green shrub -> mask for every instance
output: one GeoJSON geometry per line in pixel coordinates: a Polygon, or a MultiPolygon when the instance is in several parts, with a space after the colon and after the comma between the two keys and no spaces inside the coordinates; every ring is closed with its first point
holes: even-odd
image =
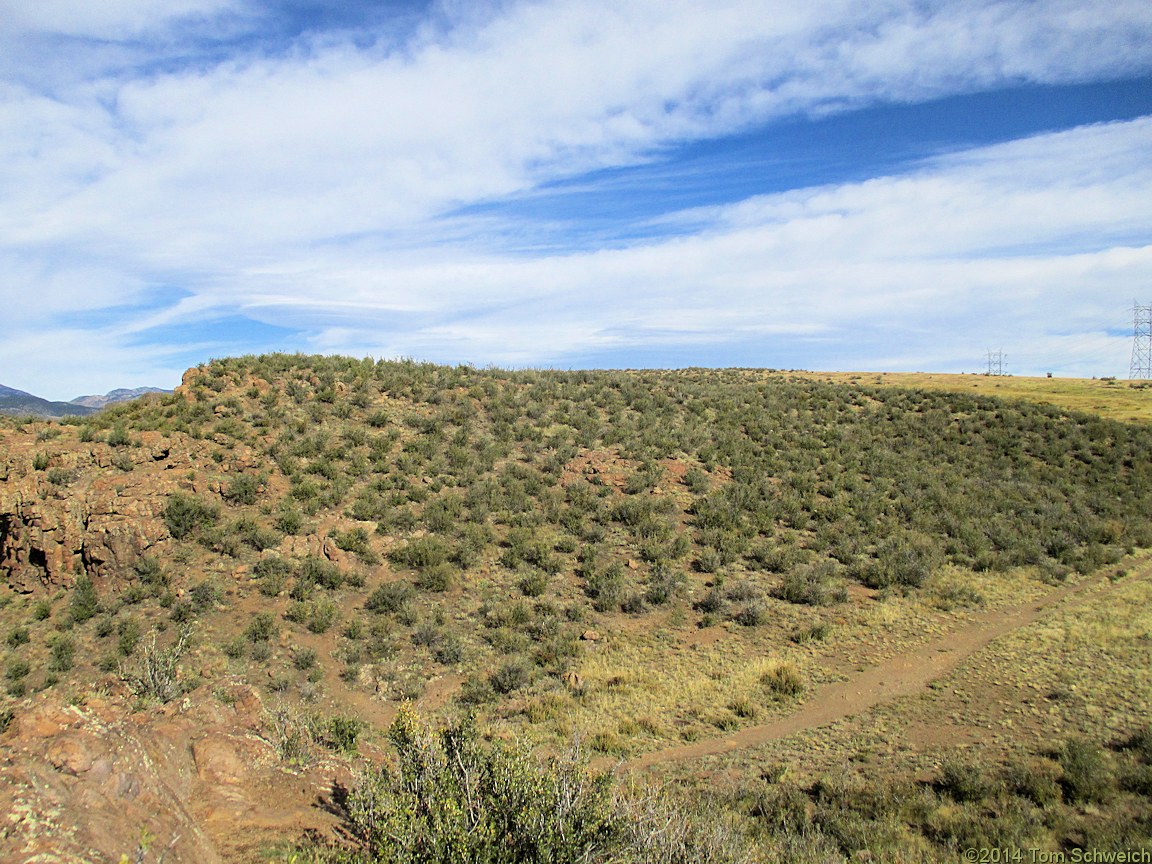
{"type": "Polygon", "coordinates": [[[683,482],[694,495],[704,495],[711,489],[711,482],[708,474],[696,466],[692,466],[686,472],[683,477],[683,482]]]}
{"type": "Polygon", "coordinates": [[[261,594],[268,597],[276,597],[282,592],[292,568],[288,562],[278,557],[264,558],[253,567],[253,574],[258,581],[258,588],[261,594]]]}
{"type": "Polygon", "coordinates": [[[445,592],[451,588],[455,580],[455,572],[453,566],[447,563],[442,563],[424,568],[416,575],[415,582],[416,586],[422,590],[432,592],[445,592]]]}
{"type": "Polygon", "coordinates": [[[459,636],[451,632],[444,634],[435,646],[433,652],[436,661],[444,665],[453,665],[462,661],[465,654],[465,646],[459,636]]]}
{"type": "Polygon", "coordinates": [[[135,651],[141,639],[141,630],[139,621],[135,618],[129,617],[121,620],[117,628],[118,634],[118,651],[121,657],[130,657],[135,651]]]}
{"type": "Polygon", "coordinates": [[[628,593],[620,602],[619,608],[625,613],[635,615],[642,614],[646,608],[644,596],[639,593],[628,593]]]}
{"type": "Polygon", "coordinates": [[[425,622],[416,627],[412,635],[413,644],[425,647],[432,647],[438,644],[441,640],[442,636],[440,628],[435,624],[431,622],[425,622]]]}
{"type": "Polygon", "coordinates": [[[1004,784],[1012,793],[1030,800],[1039,807],[1050,807],[1060,802],[1062,796],[1060,783],[1058,766],[1047,760],[1018,760],[1010,763],[1004,770],[1004,784]]]}
{"type": "Polygon", "coordinates": [[[942,766],[937,786],[939,790],[958,802],[979,802],[989,796],[995,788],[992,780],[986,776],[983,767],[973,762],[950,757],[942,766]]]}
{"type": "Polygon", "coordinates": [[[51,654],[48,669],[53,672],[66,672],[72,669],[74,665],[75,649],[75,644],[72,638],[64,634],[57,634],[51,645],[51,654]]]}
{"type": "Polygon", "coordinates": [[[685,576],[683,572],[666,563],[661,562],[653,565],[648,577],[645,591],[643,596],[645,601],[653,605],[662,605],[669,602],[681,591],[685,581],[685,576]]]}
{"type": "Polygon", "coordinates": [[[372,612],[387,614],[399,614],[406,609],[414,594],[412,586],[406,582],[396,581],[382,584],[370,594],[365,603],[365,609],[372,612]]]}
{"type": "Polygon", "coordinates": [[[69,614],[73,621],[81,623],[95,616],[100,610],[99,599],[94,584],[87,575],[77,577],[74,583],[69,605],[69,614]]]}
{"type": "Polygon", "coordinates": [[[370,539],[366,530],[360,526],[345,532],[334,532],[333,539],[339,549],[357,554],[363,560],[367,559],[365,563],[374,563],[378,560],[370,545],[370,539]]]}
{"type": "Polygon", "coordinates": [[[848,599],[846,588],[835,581],[836,566],[829,560],[820,563],[794,569],[785,575],[781,585],[776,594],[779,598],[792,603],[818,606],[844,602],[848,599]]]}
{"type": "Polygon", "coordinates": [[[345,753],[356,753],[358,740],[365,727],[363,722],[354,718],[338,716],[330,719],[324,731],[323,743],[332,749],[345,753]]]}
{"type": "Polygon", "coordinates": [[[940,556],[933,542],[927,537],[918,534],[902,533],[886,538],[880,545],[875,559],[864,566],[858,573],[860,580],[869,587],[878,588],[893,586],[920,587],[940,564],[940,556]]]}
{"type": "Polygon", "coordinates": [[[594,569],[586,578],[585,592],[593,601],[593,605],[596,610],[602,612],[608,612],[618,608],[624,588],[624,569],[620,562],[614,562],[603,569],[594,569]]]}
{"type": "Polygon", "coordinates": [[[216,605],[221,598],[220,591],[211,579],[201,581],[193,585],[189,593],[189,601],[195,610],[202,611],[216,605]]]}
{"type": "Polygon", "coordinates": [[[472,675],[465,679],[460,689],[457,699],[463,705],[475,706],[493,701],[496,697],[496,693],[487,678],[472,675]]]}
{"type": "Polygon", "coordinates": [[[165,522],[172,537],[178,540],[184,539],[214,525],[218,518],[218,511],[210,505],[196,498],[179,493],[174,493],[169,496],[163,515],[165,522]]]}
{"type": "Polygon", "coordinates": [[[298,669],[304,671],[312,668],[316,665],[317,657],[317,653],[315,649],[308,647],[296,649],[293,655],[293,665],[298,669]]]}
{"type": "Polygon", "coordinates": [[[748,603],[737,610],[732,616],[732,620],[741,625],[747,627],[754,627],[764,625],[768,620],[768,614],[765,605],[761,602],[757,600],[748,603]]]}
{"type": "Polygon", "coordinates": [[[722,553],[718,550],[709,546],[701,549],[698,553],[695,563],[696,570],[701,573],[709,574],[715,573],[723,566],[724,562],[722,553]]]}
{"type": "Polygon", "coordinates": [[[518,583],[518,586],[522,594],[527,597],[536,598],[542,596],[546,590],[548,585],[548,575],[540,570],[532,570],[521,577],[518,583]]]}
{"type": "Polygon", "coordinates": [[[245,637],[252,643],[268,642],[276,633],[277,629],[275,620],[271,614],[266,612],[255,613],[244,632],[245,637]]]}
{"type": "Polygon", "coordinates": [[[795,549],[789,546],[769,544],[764,542],[753,546],[747,556],[749,561],[761,569],[769,572],[782,573],[787,571],[797,564],[797,554],[795,549]]]}
{"type": "Polygon", "coordinates": [[[737,842],[710,812],[690,814],[671,798],[653,794],[633,795],[617,793],[610,774],[591,773],[576,752],[542,762],[519,746],[481,740],[469,718],[434,733],[405,706],[387,732],[396,754],[396,764],[365,774],[347,796],[346,813],[357,847],[321,852],[321,861],[402,864],[458,863],[463,864],[572,864],[724,864],[744,860],[737,842]]]}
{"type": "Polygon", "coordinates": [[[1146,724],[1131,735],[1124,743],[1124,748],[1133,751],[1144,763],[1152,765],[1152,724],[1146,724]]]}
{"type": "Polygon", "coordinates": [[[397,565],[413,568],[425,568],[442,564],[448,561],[448,549],[443,540],[435,536],[427,536],[413,539],[403,546],[391,551],[388,556],[391,561],[397,565]]]}
{"type": "Polygon", "coordinates": [[[273,548],[280,544],[280,535],[275,531],[263,526],[255,519],[249,516],[244,516],[237,519],[228,526],[227,531],[246,545],[258,551],[273,548]]]}
{"type": "Polygon", "coordinates": [[[157,591],[168,586],[170,578],[159,561],[153,557],[145,556],[137,560],[133,568],[136,576],[143,584],[157,591]]]}
{"type": "Polygon", "coordinates": [[[331,600],[323,599],[311,605],[306,621],[306,628],[317,635],[328,631],[335,622],[338,614],[338,607],[331,600]]]}
{"type": "Polygon", "coordinates": [[[278,513],[275,519],[274,524],[276,528],[286,534],[295,535],[299,533],[303,526],[303,516],[298,510],[291,508],[285,508],[278,513]]]}
{"type": "Polygon", "coordinates": [[[527,687],[531,684],[533,675],[531,667],[521,659],[513,659],[500,667],[489,676],[489,682],[492,688],[496,693],[505,694],[527,687]]]}
{"type": "Polygon", "coordinates": [[[1063,770],[1061,783],[1068,801],[1091,803],[1107,801],[1114,787],[1115,780],[1105,753],[1098,745],[1084,738],[1073,738],[1065,742],[1058,755],[1058,760],[1063,770]]]}
{"type": "Polygon", "coordinates": [[[125,427],[122,423],[117,423],[109,433],[106,440],[109,445],[115,447],[123,447],[132,444],[131,439],[125,427]]]}
{"type": "Polygon", "coordinates": [[[344,582],[345,578],[342,572],[336,564],[326,559],[315,556],[307,556],[302,560],[298,569],[297,577],[300,582],[307,585],[315,585],[332,590],[339,588],[344,582]]]}
{"type": "Polygon", "coordinates": [[[805,628],[799,629],[790,636],[791,641],[800,645],[813,641],[823,641],[827,636],[831,629],[829,625],[825,623],[818,623],[805,628]]]}
{"type": "MultiPolygon", "coordinates": [[[[804,790],[790,782],[777,782],[758,790],[752,806],[752,816],[777,835],[792,836],[797,834],[811,836],[813,817],[811,810],[811,800],[804,790]]],[[[826,860],[835,860],[840,857],[838,848],[836,856],[828,855],[826,860]]],[[[814,856],[813,860],[823,860],[814,856]]]]}
{"type": "Polygon", "coordinates": [[[293,766],[304,766],[309,764],[311,744],[316,740],[318,732],[316,718],[311,715],[306,715],[282,704],[266,712],[266,719],[270,728],[270,736],[281,759],[293,766]]]}
{"type": "Polygon", "coordinates": [[[556,760],[542,767],[524,752],[499,744],[484,744],[467,721],[436,734],[422,724],[408,708],[403,708],[387,734],[398,755],[398,767],[368,774],[349,794],[346,805],[350,823],[365,853],[360,860],[410,864],[441,862],[508,864],[515,862],[547,862],[606,861],[624,832],[613,818],[613,801],[607,776],[587,777],[578,762],[556,760]]]}
{"type": "Polygon", "coordinates": [[[722,611],[725,607],[727,602],[723,591],[717,587],[713,587],[702,597],[697,600],[693,605],[696,610],[707,615],[715,615],[722,611]]]}
{"type": "Polygon", "coordinates": [[[168,702],[185,692],[185,682],[181,681],[179,661],[187,649],[190,636],[188,630],[183,630],[174,643],[166,648],[158,648],[156,634],[145,644],[143,657],[133,669],[121,668],[121,677],[138,697],[168,702]]]}
{"type": "Polygon", "coordinates": [[[225,500],[234,505],[254,505],[258,499],[260,487],[266,482],[266,475],[240,474],[233,478],[226,489],[221,493],[225,500]]]}

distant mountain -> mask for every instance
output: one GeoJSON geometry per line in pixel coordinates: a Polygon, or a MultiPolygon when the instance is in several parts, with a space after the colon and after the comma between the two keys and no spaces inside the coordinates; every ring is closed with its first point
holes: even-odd
{"type": "Polygon", "coordinates": [[[150,393],[168,393],[172,391],[154,387],[143,387],[131,389],[115,389],[104,395],[93,395],[83,396],[70,400],[70,404],[83,406],[95,409],[99,409],[113,403],[129,401],[150,393]]]}
{"type": "Polygon", "coordinates": [[[96,409],[67,402],[57,402],[44,399],[20,390],[0,385],[0,414],[15,415],[34,415],[38,417],[55,418],[72,415],[81,416],[93,413],[96,409]]]}
{"type": "Polygon", "coordinates": [[[66,416],[85,416],[93,413],[110,404],[131,400],[149,393],[161,393],[172,392],[158,388],[148,387],[132,389],[116,389],[103,396],[96,395],[79,397],[69,402],[50,401],[20,390],[0,385],[0,414],[13,415],[32,415],[43,418],[58,418],[66,416]]]}

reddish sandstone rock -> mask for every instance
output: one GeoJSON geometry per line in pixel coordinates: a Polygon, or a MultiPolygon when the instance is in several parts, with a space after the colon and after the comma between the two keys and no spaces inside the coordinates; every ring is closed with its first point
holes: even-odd
{"type": "Polygon", "coordinates": [[[265,737],[265,711],[257,691],[246,684],[223,685],[210,692],[206,686],[169,705],[138,710],[125,694],[94,698],[78,706],[60,706],[50,690],[22,702],[0,743],[0,861],[78,862],[135,860],[141,836],[149,839],[148,860],[213,864],[223,861],[260,860],[257,853],[267,843],[299,837],[304,829],[331,830],[336,818],[315,804],[330,795],[335,781],[346,786],[353,781],[350,769],[337,760],[321,761],[302,774],[281,764],[273,744],[265,737]]]}

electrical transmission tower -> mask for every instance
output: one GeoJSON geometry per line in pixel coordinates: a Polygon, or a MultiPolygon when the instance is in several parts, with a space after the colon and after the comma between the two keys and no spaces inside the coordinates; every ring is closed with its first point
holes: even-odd
{"type": "Polygon", "coordinates": [[[987,370],[986,374],[990,376],[1003,376],[1007,374],[1005,370],[1007,360],[1007,356],[1001,351],[987,351],[987,370]]]}
{"type": "Polygon", "coordinates": [[[1134,331],[1130,370],[1130,379],[1152,379],[1152,305],[1142,305],[1134,301],[1134,331]]]}

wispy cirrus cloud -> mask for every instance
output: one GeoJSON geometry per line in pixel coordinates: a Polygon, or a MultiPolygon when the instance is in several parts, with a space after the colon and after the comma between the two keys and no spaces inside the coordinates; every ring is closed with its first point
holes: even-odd
{"type": "MultiPolygon", "coordinates": [[[[750,190],[713,211],[668,212],[650,239],[623,238],[598,250],[563,242],[564,221],[524,220],[500,204],[560,181],[674,157],[677,148],[781,122],[1020,84],[1100,80],[1152,72],[1152,9],[1145,3],[1052,2],[1039,14],[1026,2],[920,3],[615,2],[596,0],[412,8],[401,26],[280,28],[273,44],[257,34],[277,12],[275,4],[193,0],[173,4],[123,0],[78,12],[67,2],[33,4],[8,1],[9,38],[43,51],[28,63],[61,64],[66,44],[80,75],[5,72],[0,92],[0,294],[18,338],[0,347],[0,363],[47,390],[75,368],[66,362],[28,365],[9,347],[35,332],[51,334],[57,314],[122,306],[138,308],[176,288],[188,299],[167,309],[173,322],[240,315],[296,333],[294,345],[499,362],[562,362],[659,345],[719,360],[768,334],[833,340],[842,329],[882,320],[928,330],[945,286],[954,298],[982,297],[995,284],[1018,293],[1048,266],[1067,267],[1075,250],[1104,304],[1114,305],[1128,273],[1141,277],[1148,232],[1146,124],[1113,124],[953,155],[871,180],[765,196],[750,190]],[[1136,250],[1120,276],[1103,263],[1112,249],[1136,250]],[[547,249],[516,240],[552,231],[547,249]]],[[[155,314],[136,311],[92,328],[129,356],[155,314]]]]}
{"type": "Polygon", "coordinates": [[[1035,371],[1046,366],[1087,374],[1104,358],[1120,363],[1129,340],[1116,336],[1108,346],[1099,340],[1123,320],[1128,288],[1150,282],[1152,271],[1152,119],[1077,129],[943,157],[899,176],[765,196],[683,215],[694,233],[619,249],[525,258],[443,250],[452,260],[406,265],[368,256],[350,268],[342,251],[319,266],[315,258],[283,262],[281,270],[249,273],[249,284],[269,286],[250,295],[251,313],[271,320],[297,303],[336,309],[340,297],[347,311],[317,343],[327,348],[450,358],[463,350],[470,361],[562,363],[628,347],[683,344],[687,363],[728,342],[747,353],[756,342],[768,365],[787,365],[788,356],[826,357],[825,340],[834,340],[841,352],[870,346],[869,334],[905,333],[902,353],[889,346],[877,358],[907,367],[919,356],[956,371],[972,367],[988,343],[1012,342],[1035,371]],[[1091,344],[1081,366],[1042,350],[1052,334],[1079,330],[1091,344]],[[392,314],[424,316],[420,327],[407,320],[394,332],[387,325],[392,314]],[[360,329],[346,320],[356,316],[367,324],[360,329]]]}

